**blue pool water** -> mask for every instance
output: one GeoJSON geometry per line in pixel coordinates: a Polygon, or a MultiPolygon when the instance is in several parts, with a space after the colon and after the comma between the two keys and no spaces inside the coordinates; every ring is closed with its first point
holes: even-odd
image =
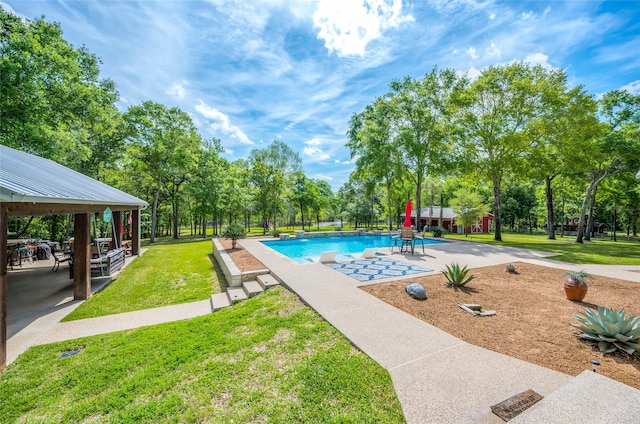
{"type": "MultiPolygon", "coordinates": [[[[388,248],[392,243],[389,235],[376,236],[368,235],[365,236],[323,237],[318,238],[283,240],[276,240],[262,241],[265,245],[286,256],[300,263],[317,262],[324,251],[338,251],[337,259],[340,260],[359,258],[366,248],[388,248]]],[[[428,244],[443,243],[443,241],[425,239],[423,243],[428,244]]]]}

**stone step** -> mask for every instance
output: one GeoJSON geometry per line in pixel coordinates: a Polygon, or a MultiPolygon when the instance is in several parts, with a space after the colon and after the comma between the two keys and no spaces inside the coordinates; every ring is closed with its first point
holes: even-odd
{"type": "Polygon", "coordinates": [[[250,298],[258,294],[263,292],[263,288],[256,280],[252,280],[250,281],[246,281],[242,283],[242,287],[247,296],[250,298]]]}
{"type": "Polygon", "coordinates": [[[625,423],[638,423],[637,411],[640,404],[640,390],[631,387],[591,371],[584,371],[572,380],[546,396],[541,401],[508,422],[515,424],[548,423],[575,423],[579,422],[602,423],[606,422],[625,423]]]}
{"type": "Polygon", "coordinates": [[[229,287],[228,286],[226,294],[231,304],[233,304],[243,300],[246,300],[248,298],[247,295],[244,290],[240,287],[235,288],[229,287]]]}
{"type": "Polygon", "coordinates": [[[226,293],[224,292],[220,293],[212,294],[211,299],[212,310],[215,312],[230,305],[231,304],[229,299],[226,293]]]}
{"type": "Polygon", "coordinates": [[[269,274],[263,274],[257,276],[257,280],[258,282],[265,290],[271,287],[276,286],[280,284],[279,282],[273,275],[269,274]]]}

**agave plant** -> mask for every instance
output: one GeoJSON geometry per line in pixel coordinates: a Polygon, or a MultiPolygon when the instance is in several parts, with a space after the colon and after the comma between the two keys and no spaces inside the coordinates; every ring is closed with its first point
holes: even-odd
{"type": "Polygon", "coordinates": [[[600,350],[605,353],[612,353],[618,349],[629,355],[634,355],[639,356],[640,348],[640,317],[634,316],[626,318],[624,309],[616,312],[615,310],[599,306],[597,313],[589,309],[585,309],[585,315],[574,315],[574,317],[583,324],[571,324],[584,332],[577,337],[584,339],[593,344],[597,344],[600,350]]]}
{"type": "Polygon", "coordinates": [[[472,275],[468,276],[467,275],[469,271],[465,265],[462,269],[457,263],[453,263],[450,265],[446,265],[446,270],[442,271],[442,274],[446,277],[448,281],[446,283],[448,287],[456,286],[460,287],[464,286],[476,277],[472,275]]]}

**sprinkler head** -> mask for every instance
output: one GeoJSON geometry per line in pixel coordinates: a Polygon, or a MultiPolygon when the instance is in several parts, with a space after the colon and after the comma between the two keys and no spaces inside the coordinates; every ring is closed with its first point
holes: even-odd
{"type": "Polygon", "coordinates": [[[597,359],[591,359],[590,362],[592,367],[592,371],[595,372],[597,372],[597,370],[601,364],[600,363],[597,359]]]}

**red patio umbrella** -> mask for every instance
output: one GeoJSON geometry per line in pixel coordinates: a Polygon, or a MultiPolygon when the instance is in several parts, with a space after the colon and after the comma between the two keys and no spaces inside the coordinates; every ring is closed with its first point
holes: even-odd
{"type": "Polygon", "coordinates": [[[403,224],[404,227],[411,227],[412,225],[411,220],[412,204],[410,198],[407,202],[405,212],[405,220],[403,224]]]}

